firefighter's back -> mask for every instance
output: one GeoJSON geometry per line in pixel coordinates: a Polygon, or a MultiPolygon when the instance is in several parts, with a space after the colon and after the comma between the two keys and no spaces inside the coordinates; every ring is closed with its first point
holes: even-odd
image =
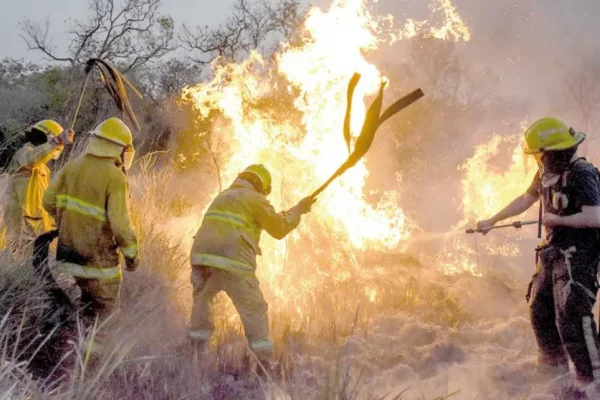
{"type": "Polygon", "coordinates": [[[120,259],[118,248],[113,236],[107,214],[107,204],[110,194],[110,185],[112,180],[126,180],[126,176],[115,164],[113,159],[85,155],[67,164],[62,186],[57,193],[57,200],[59,237],[57,259],[83,266],[91,266],[99,268],[111,268],[119,265],[120,259]]]}

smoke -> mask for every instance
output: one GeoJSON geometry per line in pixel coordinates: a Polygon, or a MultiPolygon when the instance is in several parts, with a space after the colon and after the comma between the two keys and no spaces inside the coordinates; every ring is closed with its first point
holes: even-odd
{"type": "MultiPolygon", "coordinates": [[[[515,147],[520,141],[523,123],[547,115],[563,117],[575,126],[592,125],[573,109],[568,97],[573,74],[583,63],[576,57],[562,57],[566,54],[587,54],[593,44],[585,25],[590,13],[600,7],[590,2],[569,10],[554,2],[510,2],[489,4],[461,1],[455,2],[457,14],[470,29],[467,42],[439,41],[422,34],[430,26],[440,26],[444,21],[443,13],[433,13],[428,4],[420,1],[366,3],[368,10],[379,22],[393,19],[383,37],[395,29],[406,28],[405,21],[412,20],[423,30],[413,38],[402,35],[390,45],[380,43],[377,50],[366,52],[367,61],[378,67],[382,74],[391,80],[385,99],[387,103],[417,87],[424,88],[427,97],[401,113],[381,130],[367,158],[368,173],[364,190],[366,200],[375,208],[382,200],[397,202],[412,228],[416,227],[418,232],[411,240],[402,242],[393,252],[407,251],[422,261],[436,265],[458,263],[467,269],[506,274],[506,265],[498,258],[510,256],[520,278],[525,281],[531,268],[531,241],[535,242],[535,228],[525,228],[521,231],[497,231],[484,238],[461,235],[465,227],[491,215],[526,188],[534,170],[514,160],[515,147]],[[465,182],[467,161],[474,156],[477,147],[490,143],[494,137],[502,139],[495,155],[472,167],[484,169],[491,179],[465,182]],[[466,211],[464,199],[481,197],[480,188],[485,182],[501,198],[491,206],[466,211]],[[582,37],[574,49],[571,37],[582,37]],[[441,261],[448,253],[452,253],[452,260],[441,261]],[[392,199],[385,197],[392,191],[398,194],[392,199]],[[522,237],[533,238],[523,242],[522,237]]],[[[217,148],[202,143],[204,163],[201,175],[185,178],[190,182],[201,178],[201,185],[179,184],[180,190],[194,197],[192,212],[172,220],[174,228],[184,226],[188,243],[192,225],[197,226],[203,211],[215,193],[215,179],[225,188],[247,160],[240,158],[230,164],[231,152],[253,153],[249,149],[217,148]],[[216,154],[214,165],[209,161],[216,154]]],[[[266,89],[254,81],[256,74],[244,91],[261,101],[261,96],[251,92],[266,89]]],[[[276,206],[290,206],[301,193],[292,189],[293,195],[275,201],[276,206]]],[[[218,117],[212,128],[226,133],[230,122],[218,117]]],[[[239,144],[256,146],[260,141],[262,125],[256,124],[252,142],[239,144]]],[[[217,99],[222,94],[205,85],[205,95],[217,99]]],[[[236,114],[234,124],[239,131],[248,122],[236,114]]],[[[321,85],[327,80],[327,71],[321,68],[314,72],[323,75],[321,85]]],[[[530,210],[525,219],[537,219],[537,210],[530,210]]],[[[232,67],[231,74],[245,74],[243,68],[232,67]]],[[[275,171],[275,181],[283,181],[283,177],[275,171]]],[[[306,62],[300,53],[297,63],[306,62]]],[[[318,103],[311,101],[306,104],[314,108],[318,103]]],[[[323,11],[331,4],[322,2],[323,11]]],[[[283,84],[280,79],[272,81],[277,85],[283,84]]],[[[431,3],[442,4],[440,0],[431,3]]]]}
{"type": "MultiPolygon", "coordinates": [[[[407,213],[410,220],[427,232],[457,231],[459,222],[474,224],[476,220],[491,217],[491,209],[464,222],[465,212],[461,209],[464,196],[480,196],[476,186],[465,187],[463,180],[467,171],[458,168],[474,155],[476,147],[490,142],[495,135],[516,143],[522,139],[522,123],[546,116],[556,116],[593,137],[599,124],[593,116],[586,115],[584,110],[589,104],[600,105],[595,94],[599,89],[591,79],[580,84],[586,77],[585,69],[598,72],[597,41],[593,40],[598,30],[592,16],[600,12],[600,4],[590,1],[583,2],[572,8],[555,1],[476,2],[458,0],[455,4],[460,15],[472,32],[470,41],[457,43],[413,38],[397,42],[391,46],[381,46],[372,59],[391,80],[391,89],[397,94],[422,86],[427,96],[423,103],[399,115],[396,120],[379,134],[369,155],[368,166],[371,173],[366,185],[373,193],[401,186],[400,205],[407,213]]],[[[526,228],[521,231],[495,232],[479,240],[479,249],[475,249],[475,240],[469,236],[470,252],[463,255],[474,263],[497,265],[503,274],[505,266],[485,250],[491,244],[511,244],[521,250],[514,263],[519,266],[515,272],[525,280],[532,267],[532,244],[535,240],[535,228],[526,228]]],[[[382,15],[389,13],[399,22],[407,18],[426,19],[429,11],[426,2],[410,1],[399,2],[381,1],[374,5],[373,12],[382,15]]],[[[497,152],[485,165],[489,172],[501,176],[513,166],[513,146],[501,145],[497,152]]],[[[422,239],[418,247],[412,246],[411,251],[431,254],[433,249],[442,250],[444,239],[433,239],[426,246],[422,239]]],[[[513,184],[517,176],[506,176],[511,182],[494,181],[500,194],[515,193],[505,187],[513,184]]],[[[520,180],[521,189],[525,189],[535,170],[534,166],[528,166],[520,180]]],[[[599,155],[595,140],[588,140],[584,148],[589,158],[599,155]]],[[[537,210],[535,206],[522,219],[537,219],[537,210]]]]}
{"type": "MultiPolygon", "coordinates": [[[[357,361],[373,367],[372,387],[401,390],[400,383],[415,387],[428,395],[437,395],[445,380],[448,394],[458,388],[465,392],[457,398],[519,398],[535,391],[518,377],[532,370],[535,345],[526,319],[527,307],[522,295],[533,270],[533,249],[537,240],[534,227],[493,232],[485,237],[462,234],[466,226],[489,216],[525,190],[536,168],[529,165],[519,151],[523,122],[550,115],[566,119],[573,126],[593,127],[595,123],[574,107],[571,90],[584,65],[595,65],[589,58],[594,45],[590,16],[600,11],[600,6],[589,0],[571,8],[554,1],[477,2],[456,1],[457,11],[471,30],[470,42],[439,41],[428,37],[405,38],[365,55],[391,82],[385,98],[386,103],[420,86],[427,97],[395,117],[379,133],[367,158],[365,199],[374,207],[393,189],[399,206],[417,232],[397,247],[382,253],[356,251],[333,235],[324,238],[306,232],[317,225],[313,222],[291,238],[289,245],[274,247],[272,241],[266,241],[267,248],[275,248],[262,259],[263,274],[274,276],[265,290],[275,309],[288,302],[296,307],[287,317],[303,323],[307,331],[315,322],[348,320],[356,305],[361,303],[366,339],[356,339],[357,361]],[[391,346],[397,350],[387,366],[369,359],[368,354],[384,354],[391,346]],[[398,329],[390,333],[382,320],[392,307],[402,308],[402,313],[389,317],[398,329]],[[490,197],[466,210],[465,198],[481,199],[485,185],[490,197]],[[278,267],[268,264],[277,249],[285,262],[278,267]],[[420,260],[402,258],[403,251],[420,260]]],[[[372,4],[372,15],[383,16],[390,13],[400,28],[408,17],[420,22],[431,17],[426,2],[381,0],[372,4]]],[[[205,190],[193,210],[199,216],[215,192],[214,185],[203,182],[196,186],[205,190]]],[[[247,160],[238,157],[225,173],[224,187],[247,160]]],[[[184,216],[174,220],[172,226],[186,225],[195,219],[184,216]]],[[[244,89],[249,96],[262,87],[251,81],[244,89]]],[[[523,219],[537,219],[535,207],[523,219]]],[[[234,123],[242,125],[249,122],[239,115],[234,123]]],[[[218,129],[228,130],[227,123],[219,122],[218,129]]],[[[253,139],[263,139],[259,129],[253,139]]],[[[221,96],[217,89],[209,94],[221,96]]],[[[317,212],[311,219],[324,216],[317,212]]],[[[273,130],[279,135],[290,134],[273,130]]]]}

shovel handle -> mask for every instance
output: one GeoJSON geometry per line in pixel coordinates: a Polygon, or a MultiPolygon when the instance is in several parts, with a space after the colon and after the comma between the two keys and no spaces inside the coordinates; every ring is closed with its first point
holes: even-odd
{"type": "Polygon", "coordinates": [[[73,130],[79,113],[87,86],[90,74],[91,68],[89,71],[86,66],[86,76],[83,85],[75,111],[70,124],[70,130],[73,130]]]}

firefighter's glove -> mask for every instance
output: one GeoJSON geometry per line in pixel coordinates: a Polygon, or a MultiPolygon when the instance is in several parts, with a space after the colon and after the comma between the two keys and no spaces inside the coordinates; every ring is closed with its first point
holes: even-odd
{"type": "Polygon", "coordinates": [[[136,271],[139,266],[141,259],[138,254],[133,258],[126,258],[126,270],[131,272],[136,271]]]}
{"type": "Polygon", "coordinates": [[[310,212],[313,204],[317,201],[316,200],[315,198],[309,196],[301,200],[297,205],[297,209],[300,213],[301,214],[305,214],[310,212]]]}
{"type": "Polygon", "coordinates": [[[57,136],[53,136],[53,140],[56,145],[59,145],[72,144],[74,140],[74,136],[75,134],[73,130],[71,129],[67,129],[69,130],[64,130],[57,136]]]}

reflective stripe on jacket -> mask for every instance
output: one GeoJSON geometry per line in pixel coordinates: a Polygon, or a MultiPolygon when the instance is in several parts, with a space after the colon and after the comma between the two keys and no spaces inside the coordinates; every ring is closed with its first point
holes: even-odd
{"type": "Polygon", "coordinates": [[[119,265],[111,268],[99,268],[87,266],[83,266],[63,261],[58,261],[56,267],[58,272],[66,273],[78,278],[95,279],[107,280],[120,279],[122,278],[122,271],[119,265]]]}
{"type": "Polygon", "coordinates": [[[59,172],[44,195],[44,205],[50,214],[55,216],[59,231],[57,259],[64,271],[81,278],[100,279],[113,279],[121,277],[121,258],[119,248],[124,257],[135,258],[139,252],[137,236],[130,223],[129,204],[129,189],[126,175],[115,165],[116,159],[98,157],[85,154],[66,164],[59,172]]]}
{"type": "Polygon", "coordinates": [[[263,229],[276,239],[282,239],[299,224],[301,215],[294,208],[287,212],[281,213],[276,213],[273,207],[264,195],[255,190],[251,184],[238,178],[231,187],[219,194],[210,206],[205,215],[201,227],[196,234],[191,256],[192,265],[202,265],[221,269],[245,275],[253,275],[256,268],[256,256],[262,254],[259,245],[260,235],[263,229]]]}

